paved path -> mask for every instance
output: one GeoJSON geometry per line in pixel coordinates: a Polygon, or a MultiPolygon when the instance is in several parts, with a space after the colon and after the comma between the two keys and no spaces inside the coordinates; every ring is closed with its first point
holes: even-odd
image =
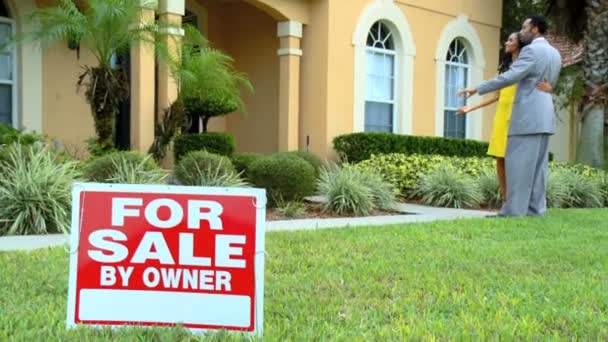
{"type": "MultiPolygon", "coordinates": [[[[399,204],[396,209],[405,215],[398,215],[352,218],[310,219],[305,219],[278,221],[270,221],[266,223],[266,231],[283,231],[306,230],[352,227],[361,226],[373,226],[407,224],[411,223],[440,221],[483,217],[494,214],[486,211],[441,208],[429,207],[410,204],[399,204]]],[[[54,235],[32,236],[20,236],[0,237],[0,251],[31,250],[42,248],[61,246],[69,243],[69,236],[58,234],[54,235]]],[[[317,201],[323,200],[318,198],[311,199],[317,201]]]]}

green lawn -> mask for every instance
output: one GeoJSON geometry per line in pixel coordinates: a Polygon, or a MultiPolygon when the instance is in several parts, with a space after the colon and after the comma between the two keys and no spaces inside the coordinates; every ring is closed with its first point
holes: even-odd
{"type": "MultiPolygon", "coordinates": [[[[309,232],[268,233],[265,305],[265,340],[328,341],[383,341],[409,338],[508,339],[554,338],[605,341],[608,337],[608,209],[594,210],[551,211],[547,219],[484,219],[411,225],[407,227],[377,227],[309,232]]],[[[62,248],[28,253],[0,253],[0,341],[70,341],[94,341],[121,340],[162,341],[195,340],[180,329],[138,330],[65,330],[68,256],[62,248]]],[[[208,339],[223,340],[228,336],[216,335],[208,339]]]]}

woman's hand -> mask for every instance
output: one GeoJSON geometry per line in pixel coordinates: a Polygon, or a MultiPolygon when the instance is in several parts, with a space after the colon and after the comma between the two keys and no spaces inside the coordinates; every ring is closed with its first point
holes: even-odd
{"type": "Polygon", "coordinates": [[[470,111],[471,113],[472,107],[470,106],[463,106],[465,107],[460,107],[456,112],[457,115],[464,115],[469,113],[470,111]]]}
{"type": "Polygon", "coordinates": [[[460,96],[464,94],[467,96],[465,97],[469,97],[476,94],[477,93],[477,89],[473,88],[469,88],[467,89],[461,89],[457,92],[457,96],[460,96]]]}
{"type": "Polygon", "coordinates": [[[547,93],[551,93],[553,92],[553,88],[551,84],[545,80],[542,81],[537,83],[536,86],[537,89],[547,93]]]}

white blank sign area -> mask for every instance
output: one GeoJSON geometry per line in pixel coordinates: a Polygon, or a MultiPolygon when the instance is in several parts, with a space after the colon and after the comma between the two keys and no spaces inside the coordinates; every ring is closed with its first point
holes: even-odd
{"type": "Polygon", "coordinates": [[[251,325],[251,300],[249,296],[156,291],[115,290],[84,289],[80,291],[79,316],[81,321],[134,322],[145,322],[167,324],[177,323],[201,325],[247,328],[251,325]]]}

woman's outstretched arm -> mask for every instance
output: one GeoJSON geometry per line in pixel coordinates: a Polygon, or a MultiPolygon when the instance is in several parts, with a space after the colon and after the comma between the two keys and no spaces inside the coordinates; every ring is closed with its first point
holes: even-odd
{"type": "Polygon", "coordinates": [[[476,110],[485,107],[498,101],[498,96],[495,96],[491,98],[481,102],[481,103],[475,106],[466,106],[462,107],[457,110],[457,114],[462,115],[476,110]]]}

